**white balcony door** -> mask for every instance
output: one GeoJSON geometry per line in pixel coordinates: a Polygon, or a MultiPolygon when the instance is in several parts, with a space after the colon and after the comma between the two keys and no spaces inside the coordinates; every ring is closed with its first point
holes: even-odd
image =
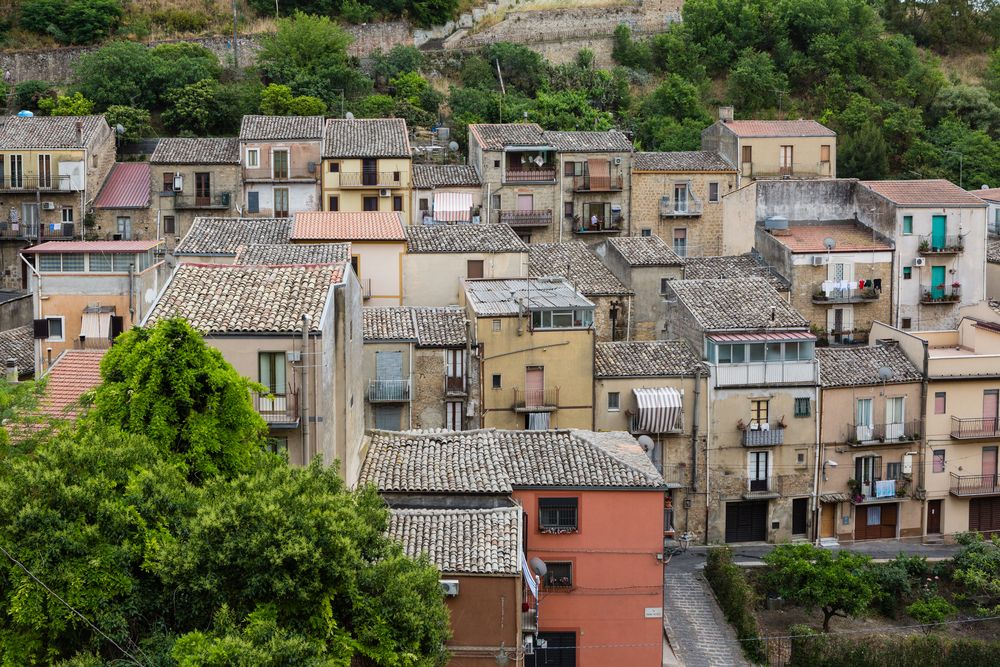
{"type": "Polygon", "coordinates": [[[873,434],[873,401],[870,397],[866,399],[858,399],[856,403],[856,436],[859,441],[866,441],[871,439],[873,434]]]}
{"type": "Polygon", "coordinates": [[[904,408],[904,397],[893,397],[886,400],[886,433],[885,435],[887,440],[896,440],[904,435],[904,423],[905,419],[904,408]]]}
{"type": "Polygon", "coordinates": [[[674,191],[674,203],[675,211],[679,213],[684,213],[688,212],[688,188],[687,184],[675,184],[673,189],[674,191]]]}

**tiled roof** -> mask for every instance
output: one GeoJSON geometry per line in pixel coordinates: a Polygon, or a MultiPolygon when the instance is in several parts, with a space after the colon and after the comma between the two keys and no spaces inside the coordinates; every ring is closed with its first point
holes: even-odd
{"type": "Polygon", "coordinates": [[[519,507],[503,507],[492,509],[390,509],[388,536],[402,544],[405,555],[414,559],[425,553],[442,573],[519,575],[521,515],[519,507]]]}
{"type": "Polygon", "coordinates": [[[409,225],[405,230],[409,253],[498,253],[527,252],[528,248],[507,224],[457,224],[455,225],[409,225]]]}
{"type": "Polygon", "coordinates": [[[632,294],[631,290],[624,286],[590,249],[588,245],[580,240],[561,243],[529,245],[529,276],[534,277],[557,275],[565,278],[579,289],[582,294],[589,296],[632,294]]]}
{"type": "Polygon", "coordinates": [[[151,325],[162,319],[182,316],[196,329],[204,333],[301,333],[303,313],[311,316],[311,331],[319,331],[330,288],[343,279],[343,265],[305,265],[283,266],[182,264],[178,265],[164,290],[143,324],[151,325]]]}
{"type": "Polygon", "coordinates": [[[145,252],[158,246],[161,242],[157,240],[140,240],[138,241],[49,241],[21,250],[22,254],[87,253],[113,253],[131,254],[145,252]]]}
{"type": "Polygon", "coordinates": [[[102,209],[149,208],[151,198],[151,172],[149,163],[143,162],[119,162],[114,165],[103,185],[94,203],[95,208],[102,209]]]}
{"type": "Polygon", "coordinates": [[[847,222],[816,224],[790,224],[786,233],[772,236],[774,240],[788,248],[792,253],[826,253],[825,239],[831,238],[836,242],[832,252],[865,251],[888,251],[893,249],[892,244],[883,238],[872,228],[851,221],[847,222]]]}
{"type": "Polygon", "coordinates": [[[735,168],[718,153],[711,151],[678,151],[674,152],[639,152],[634,155],[632,163],[634,171],[708,172],[735,172],[735,168]]]}
{"type": "Polygon", "coordinates": [[[240,164],[239,138],[193,138],[171,137],[160,139],[150,158],[150,164],[240,164]]]}
{"type": "Polygon", "coordinates": [[[608,241],[631,266],[679,266],[684,264],[684,259],[678,256],[670,246],[658,236],[638,236],[609,238],[608,241]]]}
{"type": "Polygon", "coordinates": [[[821,137],[826,136],[835,137],[837,133],[814,120],[735,120],[722,123],[738,136],[750,138],[755,137],[821,137]]]}
{"type": "Polygon", "coordinates": [[[175,249],[174,255],[213,255],[234,256],[240,247],[255,244],[280,244],[289,242],[292,224],[291,220],[284,218],[231,218],[197,217],[193,222],[188,232],[175,249]]]}
{"type": "Polygon", "coordinates": [[[921,373],[909,360],[895,340],[873,346],[817,348],[816,353],[819,364],[821,385],[825,387],[840,387],[918,382],[922,379],[921,373]],[[879,374],[881,368],[889,368],[893,373],[886,381],[879,374]]]}
{"type": "Polygon", "coordinates": [[[594,378],[633,377],[657,377],[690,376],[694,374],[695,368],[702,367],[700,360],[685,340],[662,340],[658,341],[624,342],[600,342],[596,344],[594,363],[594,378]]]}
{"type": "Polygon", "coordinates": [[[408,132],[405,120],[400,118],[364,119],[344,119],[332,118],[326,120],[322,153],[323,158],[358,158],[362,157],[409,158],[411,154],[408,132]]]}
{"type": "Polygon", "coordinates": [[[394,212],[325,212],[312,211],[295,213],[290,239],[306,241],[332,240],[337,241],[363,241],[367,240],[388,241],[404,241],[406,237],[398,214],[394,212]]]}
{"type": "Polygon", "coordinates": [[[481,180],[473,166],[457,164],[451,165],[419,164],[412,164],[412,171],[413,188],[418,189],[431,189],[445,187],[481,187],[481,180]]]}
{"type": "Polygon", "coordinates": [[[632,144],[629,140],[621,131],[612,129],[608,131],[545,131],[544,136],[555,149],[562,152],[631,152],[633,148],[632,144]]]}
{"type": "Polygon", "coordinates": [[[89,116],[39,116],[31,117],[5,116],[0,124],[0,150],[11,150],[32,148],[59,149],[80,148],[87,145],[101,134],[102,129],[106,134],[111,132],[102,114],[89,116]],[[77,129],[78,121],[81,125],[79,136],[77,129]]]}
{"type": "Polygon", "coordinates": [[[241,141],[290,140],[321,140],[323,136],[324,117],[320,116],[285,116],[243,115],[239,137],[241,141]]]}
{"type": "Polygon", "coordinates": [[[430,433],[374,431],[370,433],[371,442],[360,475],[360,483],[374,483],[381,492],[436,492],[509,494],[514,488],[533,487],[573,487],[655,489],[661,488],[664,482],[637,442],[628,433],[566,430],[534,431],[484,430],[430,433]]]}
{"type": "Polygon", "coordinates": [[[861,181],[861,185],[899,206],[929,207],[946,206],[971,206],[986,207],[985,202],[977,196],[944,179],[861,181]]]}
{"type": "Polygon", "coordinates": [[[470,124],[468,128],[471,135],[476,138],[484,150],[501,150],[507,146],[547,146],[547,141],[540,126],[534,123],[505,123],[503,124],[470,124]]]}
{"type": "Polygon", "coordinates": [[[987,243],[987,262],[993,264],[1000,264],[1000,240],[990,239],[987,243]]]}
{"type": "Polygon", "coordinates": [[[0,368],[4,368],[8,359],[15,359],[20,378],[34,373],[34,343],[32,325],[28,325],[0,331],[0,368]]]}
{"type": "Polygon", "coordinates": [[[984,189],[972,190],[970,192],[980,198],[988,201],[992,203],[1000,203],[1000,188],[982,188],[984,189]]]}
{"type": "Polygon", "coordinates": [[[768,267],[762,264],[749,254],[741,255],[715,256],[685,259],[683,274],[685,279],[717,279],[747,277],[758,277],[767,279],[778,291],[787,291],[790,286],[768,267]]]}
{"type": "Polygon", "coordinates": [[[369,343],[392,341],[415,342],[418,347],[462,347],[466,345],[467,333],[465,322],[465,310],[459,307],[368,307],[363,308],[364,340],[369,343]]]}
{"type": "Polygon", "coordinates": [[[760,278],[737,278],[721,280],[675,280],[668,283],[669,287],[705,330],[758,330],[808,327],[808,321],[785,301],[768,281],[760,278]]]}
{"type": "Polygon", "coordinates": [[[363,316],[363,337],[365,342],[388,341],[416,341],[416,325],[413,318],[412,309],[408,307],[366,307],[362,308],[363,316]]]}
{"type": "Polygon", "coordinates": [[[23,298],[30,298],[31,294],[28,290],[3,288],[0,288],[0,304],[7,303],[7,302],[23,298]]]}
{"type": "Polygon", "coordinates": [[[291,264],[313,264],[340,263],[350,261],[351,243],[343,243],[295,244],[285,243],[283,244],[252,244],[238,249],[234,262],[236,264],[284,265],[291,264]]]}
{"type": "Polygon", "coordinates": [[[106,350],[84,350],[70,349],[63,352],[45,374],[46,382],[44,393],[39,402],[38,411],[42,416],[75,419],[78,413],[76,406],[81,396],[101,383],[100,364],[106,350]]]}

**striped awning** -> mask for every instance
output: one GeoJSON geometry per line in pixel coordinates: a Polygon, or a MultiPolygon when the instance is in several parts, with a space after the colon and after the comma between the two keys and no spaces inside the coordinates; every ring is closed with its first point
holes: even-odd
{"type": "Polygon", "coordinates": [[[468,222],[470,218],[472,205],[472,193],[464,192],[439,192],[434,194],[433,201],[433,218],[439,222],[455,222],[459,221],[468,222]]]}
{"type": "Polygon", "coordinates": [[[650,433],[664,433],[676,430],[680,427],[682,411],[682,393],[676,389],[668,387],[659,388],[638,388],[632,389],[638,405],[639,430],[650,433]]]}

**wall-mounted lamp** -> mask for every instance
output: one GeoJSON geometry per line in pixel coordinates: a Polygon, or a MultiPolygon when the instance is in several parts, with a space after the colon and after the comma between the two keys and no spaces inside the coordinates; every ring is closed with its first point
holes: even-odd
{"type": "Polygon", "coordinates": [[[823,481],[827,481],[827,476],[826,471],[827,467],[834,468],[838,467],[838,463],[833,460],[826,460],[823,464],[822,472],[823,476],[823,481]]]}

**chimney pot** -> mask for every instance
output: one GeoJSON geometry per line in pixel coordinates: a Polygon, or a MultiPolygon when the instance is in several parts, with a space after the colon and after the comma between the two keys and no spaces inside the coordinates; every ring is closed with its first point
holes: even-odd
{"type": "Polygon", "coordinates": [[[7,382],[12,383],[18,382],[18,378],[19,376],[16,359],[12,358],[8,358],[6,361],[6,378],[7,382]]]}

